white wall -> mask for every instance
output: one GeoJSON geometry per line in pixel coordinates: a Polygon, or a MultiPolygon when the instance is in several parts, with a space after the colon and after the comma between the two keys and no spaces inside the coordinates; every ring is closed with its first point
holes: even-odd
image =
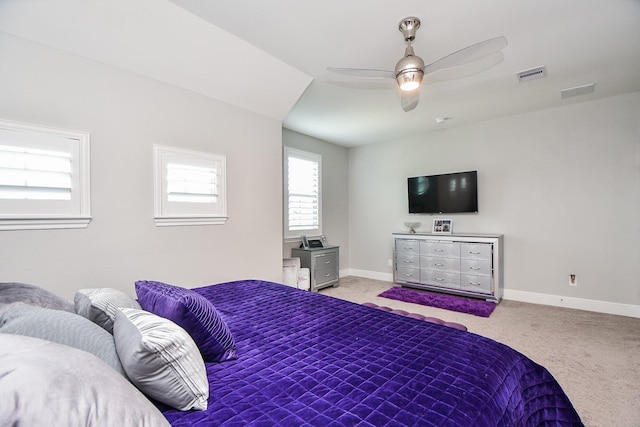
{"type": "Polygon", "coordinates": [[[110,286],[132,293],[134,280],[153,279],[190,287],[237,279],[252,278],[280,281],[282,244],[281,157],[282,131],[280,122],[146,78],[0,33],[0,119],[90,132],[91,136],[91,195],[93,220],[85,230],[0,231],[0,281],[19,281],[46,287],[71,298],[77,288],[110,286]],[[157,144],[221,154],[227,156],[228,224],[218,226],[156,227],[153,221],[153,178],[152,145],[157,144]]]}
{"type": "Polygon", "coordinates": [[[422,221],[421,230],[429,230],[433,216],[407,214],[406,177],[478,169],[479,191],[479,214],[438,215],[454,220],[453,232],[502,233],[505,237],[505,287],[512,296],[525,296],[530,293],[640,306],[640,92],[629,95],[582,103],[454,128],[381,144],[350,149],[349,157],[350,266],[352,270],[391,278],[392,271],[386,261],[392,257],[391,232],[406,231],[403,221],[422,221]],[[577,274],[578,287],[568,287],[570,274],[577,274]]]}
{"type": "MultiPolygon", "coordinates": [[[[343,270],[349,267],[349,243],[348,224],[349,220],[348,203],[348,152],[346,148],[283,128],[283,145],[289,147],[320,154],[322,158],[322,221],[323,233],[326,237],[328,244],[340,246],[340,269],[343,270]]],[[[297,247],[300,243],[286,243],[283,248],[283,257],[291,257],[291,248],[297,247]]]]}
{"type": "MultiPolygon", "coordinates": [[[[0,119],[91,132],[92,222],[87,230],[0,231],[0,281],[19,281],[45,286],[70,298],[78,287],[111,286],[132,293],[135,279],[157,279],[190,287],[234,279],[255,278],[278,281],[281,277],[282,241],[282,130],[279,122],[173,87],[0,33],[0,119]],[[156,228],[153,224],[152,144],[156,143],[227,155],[230,220],[224,226],[156,228]],[[261,241],[258,257],[250,245],[261,241]]],[[[404,230],[403,221],[419,219],[427,229],[433,217],[407,215],[406,180],[408,176],[478,169],[481,212],[477,215],[452,215],[455,232],[505,233],[505,284],[507,291],[550,295],[640,306],[640,190],[640,93],[500,119],[350,150],[284,130],[284,145],[322,153],[325,179],[324,231],[331,243],[341,245],[341,268],[391,277],[391,232],[404,230]],[[568,274],[578,274],[578,287],[568,287],[568,274]]]]}

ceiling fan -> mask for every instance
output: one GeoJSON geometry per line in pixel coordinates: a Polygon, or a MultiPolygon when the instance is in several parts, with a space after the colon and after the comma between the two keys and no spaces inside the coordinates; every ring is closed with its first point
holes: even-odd
{"type": "MultiPolygon", "coordinates": [[[[503,60],[501,49],[507,46],[507,39],[503,36],[492,38],[464,48],[426,65],[421,57],[415,55],[412,45],[417,31],[421,24],[418,17],[408,17],[399,22],[399,31],[403,34],[406,45],[404,57],[397,62],[394,70],[328,67],[329,71],[346,75],[369,78],[380,77],[395,79],[401,91],[401,105],[404,111],[410,111],[417,107],[419,100],[419,92],[425,75],[431,75],[437,72],[456,69],[469,64],[479,64],[481,68],[470,69],[476,72],[494,65],[503,60]]],[[[455,72],[450,74],[455,76],[455,72]]]]}

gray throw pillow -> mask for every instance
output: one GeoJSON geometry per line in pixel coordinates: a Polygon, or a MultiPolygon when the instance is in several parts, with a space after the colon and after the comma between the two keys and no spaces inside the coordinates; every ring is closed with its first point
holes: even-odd
{"type": "Polygon", "coordinates": [[[101,359],[122,375],[125,374],[116,351],[113,336],[97,325],[79,315],[63,311],[21,304],[13,304],[0,315],[0,333],[22,335],[47,340],[79,349],[93,354],[101,359]]]}
{"type": "Polygon", "coordinates": [[[30,337],[0,333],[0,424],[10,426],[49,426],[53,427],[86,426],[121,426],[166,427],[170,424],[155,406],[129,382],[92,354],[52,342],[30,337]]]}
{"type": "Polygon", "coordinates": [[[117,308],[132,308],[141,309],[138,302],[125,293],[119,290],[110,288],[92,288],[88,289],[82,289],[77,291],[74,298],[75,312],[102,327],[110,333],[113,333],[113,323],[115,316],[115,312],[117,308]]]}
{"type": "Polygon", "coordinates": [[[0,312],[3,308],[3,306],[18,302],[31,305],[47,308],[74,312],[74,304],[52,292],[34,285],[19,283],[12,283],[0,283],[0,312]]]}
{"type": "Polygon", "coordinates": [[[114,328],[114,335],[117,351],[125,371],[131,382],[147,395],[158,401],[180,410],[198,409],[203,410],[207,408],[209,393],[209,386],[204,361],[194,341],[185,330],[169,320],[143,310],[120,308],[116,313],[114,328]]]}

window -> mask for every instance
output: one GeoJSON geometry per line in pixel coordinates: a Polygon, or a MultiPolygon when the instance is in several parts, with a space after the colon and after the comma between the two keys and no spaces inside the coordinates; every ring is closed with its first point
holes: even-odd
{"type": "Polygon", "coordinates": [[[89,134],[20,123],[0,121],[0,230],[71,228],[86,228],[90,221],[89,145],[89,134]]]}
{"type": "Polygon", "coordinates": [[[196,225],[223,224],[227,221],[226,187],[226,160],[224,156],[155,145],[154,149],[155,169],[155,221],[157,226],[196,225]]]}
{"type": "Polygon", "coordinates": [[[285,147],[284,152],[285,156],[284,163],[284,187],[285,238],[294,238],[304,235],[321,235],[321,156],[316,154],[285,147]]]}

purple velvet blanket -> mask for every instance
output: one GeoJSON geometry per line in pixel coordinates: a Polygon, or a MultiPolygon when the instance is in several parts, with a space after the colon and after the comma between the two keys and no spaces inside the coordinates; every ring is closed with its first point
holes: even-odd
{"type": "Polygon", "coordinates": [[[209,408],[205,411],[183,411],[161,408],[173,426],[269,426],[276,425],[299,426],[402,426],[496,426],[583,425],[571,403],[551,374],[544,368],[509,347],[477,335],[270,282],[247,280],[203,287],[195,290],[212,302],[226,321],[237,342],[238,360],[206,364],[210,387],[209,408]]]}

